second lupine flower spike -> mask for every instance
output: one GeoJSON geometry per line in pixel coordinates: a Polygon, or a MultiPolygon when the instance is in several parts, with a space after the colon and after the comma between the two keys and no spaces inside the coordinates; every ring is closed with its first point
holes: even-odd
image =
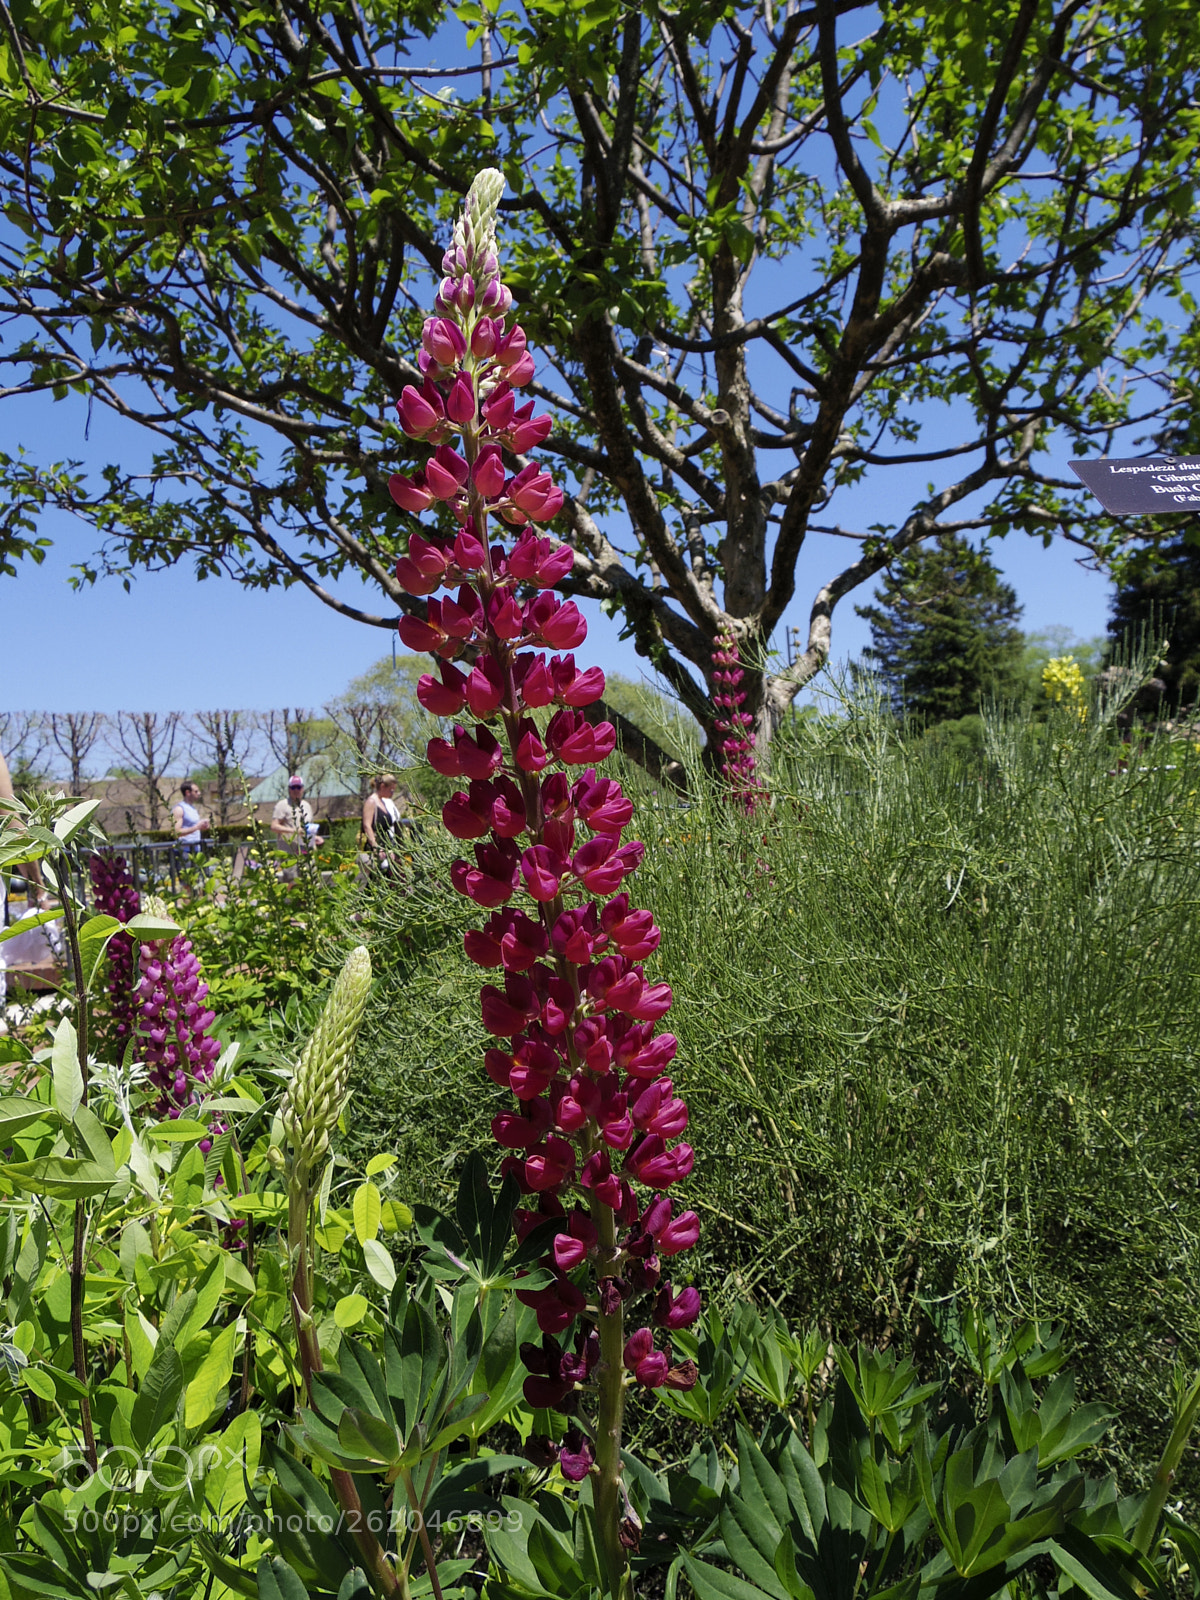
{"type": "Polygon", "coordinates": [[[756,770],[754,718],[744,708],[747,696],[742,686],[744,676],[738,644],[733,632],[727,631],[718,635],[714,643],[712,678],[715,686],[712,698],[717,714],[714,725],[721,735],[722,770],[728,782],[732,799],[748,812],[753,812],[765,793],[756,770]]]}
{"type": "Polygon", "coordinates": [[[543,1264],[554,1275],[548,1285],[520,1293],[535,1311],[543,1343],[524,1347],[527,1399],[572,1419],[558,1455],[562,1472],[573,1481],[594,1474],[596,1502],[618,1522],[621,1413],[625,1386],[689,1388],[696,1371],[669,1354],[669,1330],[689,1326],[700,1313],[699,1295],[664,1282],[662,1263],[697,1242],[699,1220],[665,1193],[693,1169],[685,1103],[665,1074],[678,1049],[674,1035],[654,1030],[671,1006],[671,987],[644,972],[661,936],[649,912],[632,906],[628,886],[644,847],[622,838],[634,811],[618,783],[595,770],[616,745],[612,725],[583,714],[604,692],[603,672],[577,667],[573,653],[588,631],[578,608],[553,592],[572,567],[573,551],[538,531],[563,505],[563,492],[536,460],[506,464],[547,437],[553,423],[514,398],[535,372],[523,329],[506,324],[512,296],[500,280],[494,228],[504,179],[492,170],[477,177],[445,257],[433,318],[426,323],[419,362],[425,382],[405,389],[397,405],[403,431],[434,448],[421,474],[391,479],[393,499],[411,513],[442,503],[456,532],[414,534],[396,577],[423,605],[398,625],[405,644],[435,656],[436,671],[421,678],[417,697],[435,715],[466,718],[428,746],[431,765],[464,783],[442,810],[447,831],[473,848],[451,868],[453,887],[489,915],[464,941],[470,959],[496,975],[481,991],[482,1022],[495,1041],[484,1062],[488,1076],[514,1098],[493,1120],[493,1133],[526,1200],[515,1216],[519,1233],[550,1217],[558,1234],[543,1264]]]}
{"type": "Polygon", "coordinates": [[[327,1150],[347,1093],[352,1053],[370,991],[372,973],[370,955],[365,945],[354,948],[341,970],[310,1039],[305,1046],[281,1104],[280,1115],[297,1159],[311,1172],[327,1150]]]}

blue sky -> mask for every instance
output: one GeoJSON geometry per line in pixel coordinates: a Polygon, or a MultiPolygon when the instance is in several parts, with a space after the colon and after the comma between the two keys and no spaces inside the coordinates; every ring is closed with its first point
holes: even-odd
{"type": "MultiPolygon", "coordinates": [[[[268,594],[246,592],[231,581],[197,581],[186,567],[137,577],[129,594],[113,579],[76,592],[69,585],[72,566],[95,550],[91,530],[68,516],[47,516],[41,531],[55,541],[42,567],[25,562],[15,578],[0,578],[0,705],[9,710],[154,710],[321,705],[392,648],[391,635],[344,619],[299,589],[268,594]]],[[[994,547],[994,557],[1023,601],[1026,632],[1061,625],[1086,638],[1105,628],[1111,586],[1103,576],[1080,567],[1075,549],[1015,535],[994,547]]],[[[12,445],[20,444],[41,464],[72,456],[97,467],[108,459],[123,459],[142,444],[121,426],[98,415],[85,441],[86,407],[72,399],[61,403],[24,402],[18,415],[10,402],[1,412],[12,445]]],[[[812,535],[799,561],[798,596],[784,622],[806,628],[811,593],[845,564],[851,545],[830,535],[812,535]]],[[[586,604],[591,632],[583,652],[606,669],[640,677],[646,666],[597,606],[586,604]]],[[[843,523],[855,512],[863,525],[894,510],[898,471],[889,468],[885,487],[866,480],[846,502],[843,523]]],[[[869,641],[868,627],[853,612],[857,595],[844,600],[834,616],[833,655],[838,661],[857,656],[869,641]]],[[[337,587],[343,597],[377,607],[378,594],[348,582],[337,587]]]]}

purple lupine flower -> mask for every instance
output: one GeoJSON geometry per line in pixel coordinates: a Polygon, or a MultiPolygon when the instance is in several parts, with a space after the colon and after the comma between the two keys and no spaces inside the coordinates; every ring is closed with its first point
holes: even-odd
{"type": "MultiPolygon", "coordinates": [[[[112,1025],[112,1037],[119,1063],[134,1031],[136,1007],[134,989],[134,942],[127,934],[117,933],[112,936],[107,946],[108,966],[107,989],[108,1009],[112,1025]]],[[[108,915],[125,924],[140,913],[140,897],[123,855],[109,856],[93,853],[89,861],[94,906],[97,913],[108,915]]]]}
{"type": "Polygon", "coordinates": [[[722,770],[729,784],[732,798],[750,814],[765,794],[756,770],[754,718],[744,710],[746,691],[741,687],[744,677],[737,640],[730,630],[718,635],[714,643],[712,680],[716,686],[711,700],[719,713],[713,724],[721,734],[722,770]]]}
{"type": "MultiPolygon", "coordinates": [[[[178,1118],[185,1107],[200,1103],[221,1050],[220,1041],[208,1034],[216,1015],[205,1007],[209,987],[202,981],[200,963],[185,935],[171,941],[144,945],[140,981],[137,991],[139,1034],[151,1081],[160,1092],[155,1109],[160,1116],[178,1118]]],[[[205,1139],[199,1148],[206,1153],[212,1141],[205,1139]]],[[[225,1131],[214,1124],[213,1132],[225,1131]]]]}
{"type": "Polygon", "coordinates": [[[515,1213],[519,1235],[552,1218],[558,1233],[542,1264],[554,1274],[549,1286],[517,1293],[535,1311],[544,1344],[523,1347],[528,1402],[575,1418],[558,1457],[565,1476],[579,1482],[596,1459],[579,1412],[580,1394],[602,1376],[601,1341],[616,1352],[635,1340],[639,1358],[617,1382],[688,1388],[696,1373],[655,1348],[655,1330],[687,1327],[699,1315],[699,1295],[662,1285],[660,1255],[675,1255],[695,1244],[699,1228],[693,1212],[676,1213],[663,1192],[692,1170],[692,1149],[676,1139],[687,1125],[687,1107],[665,1075],[678,1041],[654,1028],[671,1006],[670,985],[648,978],[642,965],[661,939],[649,911],[633,909],[625,887],[645,848],[622,838],[634,811],[619,784],[596,770],[616,745],[613,726],[584,714],[605,689],[599,668],[579,669],[572,653],[588,632],[578,608],[553,592],[572,566],[573,553],[536,530],[560,511],[564,494],[535,460],[508,474],[504,461],[546,438],[552,419],[514,401],[535,370],[520,326],[504,326],[512,295],[499,280],[493,226],[503,179],[493,171],[476,179],[444,260],[435,318],[425,324],[422,389],[408,387],[398,402],[399,423],[409,437],[436,446],[420,475],[391,479],[392,498],[409,513],[441,503],[454,531],[413,536],[396,576],[408,593],[429,599],[398,627],[408,647],[434,656],[438,674],[421,677],[417,698],[439,717],[471,716],[427,747],[432,767],[465,783],[442,810],[445,827],[474,850],[450,870],[454,888],[491,914],[464,939],[471,960],[497,974],[481,991],[482,1021],[497,1043],[484,1057],[488,1077],[514,1095],[515,1105],[495,1116],[492,1129],[527,1203],[515,1213]],[[629,1334],[623,1318],[641,1300],[643,1325],[629,1334]],[[554,707],[547,724],[534,723],[532,710],[554,707]]]}

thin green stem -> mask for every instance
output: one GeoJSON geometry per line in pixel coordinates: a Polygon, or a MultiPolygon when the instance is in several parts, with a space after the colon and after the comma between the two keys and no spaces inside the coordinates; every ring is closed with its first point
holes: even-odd
{"type": "Polygon", "coordinates": [[[435,1600],[444,1600],[437,1572],[436,1563],[423,1512],[423,1506],[417,1495],[410,1469],[404,1469],[400,1476],[417,1522],[417,1530],[429,1574],[435,1600]]]}
{"type": "MultiPolygon", "coordinates": [[[[622,1516],[621,1448],[625,1395],[623,1306],[619,1303],[610,1314],[599,1314],[600,1358],[597,1369],[598,1387],[598,1409],[595,1444],[596,1454],[593,1488],[597,1536],[603,1548],[605,1573],[615,1575],[614,1600],[632,1600],[633,1588],[627,1553],[619,1541],[622,1516]]],[[[596,1227],[601,1260],[612,1259],[616,1251],[616,1219],[612,1208],[593,1198],[592,1219],[596,1227]]]]}
{"type": "Polygon", "coordinates": [[[1193,1428],[1200,1417],[1200,1377],[1196,1378],[1190,1389],[1181,1399],[1170,1437],[1160,1460],[1132,1540],[1135,1549],[1142,1555],[1149,1556],[1156,1544],[1163,1509],[1193,1428]]]}
{"type": "MultiPolygon", "coordinates": [[[[323,1369],[312,1311],[313,1304],[309,1242],[309,1227],[313,1198],[307,1164],[298,1160],[290,1176],[288,1238],[292,1280],[291,1309],[305,1397],[310,1407],[313,1403],[313,1377],[323,1369]]],[[[408,1591],[369,1525],[353,1475],[343,1468],[330,1467],[330,1483],[346,1516],[346,1525],[360,1553],[365,1570],[379,1595],[406,1600],[408,1591]]]]}
{"type": "MultiPolygon", "coordinates": [[[[80,1396],[81,1421],[86,1455],[93,1474],[98,1470],[98,1458],[90,1407],[86,1346],[83,1323],[83,1310],[86,1293],[85,1243],[89,1210],[83,1200],[77,1200],[74,1209],[74,1231],[70,1270],[70,1322],[74,1372],[84,1391],[80,1396]]],[[[59,889],[66,938],[71,960],[76,1000],[76,1024],[77,1058],[82,1085],[81,1104],[87,1105],[88,1092],[89,1006],[78,933],[78,922],[72,898],[71,863],[69,856],[64,850],[56,863],[60,880],[59,889]]]]}

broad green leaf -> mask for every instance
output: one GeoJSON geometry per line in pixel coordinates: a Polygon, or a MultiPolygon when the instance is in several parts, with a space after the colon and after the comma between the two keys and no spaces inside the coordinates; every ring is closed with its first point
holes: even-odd
{"type": "Polygon", "coordinates": [[[382,1419],[355,1407],[346,1407],[338,1423],[338,1441],[347,1454],[388,1467],[400,1458],[401,1446],[394,1427],[382,1419]]]}
{"type": "Polygon", "coordinates": [[[55,1108],[65,1123],[70,1123],[83,1099],[84,1082],[78,1056],[78,1036],[70,1019],[64,1017],[55,1032],[51,1054],[55,1108]]]}
{"type": "Polygon", "coordinates": [[[423,1411],[443,1358],[444,1346],[433,1318],[425,1307],[411,1299],[407,1304],[399,1327],[389,1327],[385,1332],[385,1369],[388,1395],[397,1414],[402,1435],[407,1439],[423,1411]]]}
{"type": "Polygon", "coordinates": [[[196,1375],[187,1386],[184,1421],[189,1430],[198,1427],[216,1411],[224,1408],[228,1397],[228,1386],[232,1376],[237,1344],[237,1326],[232,1322],[216,1335],[196,1375]]]}
{"type": "Polygon", "coordinates": [[[22,1373],[22,1380],[26,1387],[43,1400],[53,1403],[56,1399],[57,1392],[53,1378],[44,1369],[37,1367],[26,1367],[22,1373]]]}
{"type": "Polygon", "coordinates": [[[97,915],[85,922],[79,931],[80,956],[85,990],[90,990],[93,978],[106,950],[109,941],[113,935],[121,930],[122,924],[115,918],[105,915],[97,915]]]}
{"type": "Polygon", "coordinates": [[[62,915],[61,910],[49,910],[24,917],[4,928],[0,928],[0,945],[8,940],[33,930],[47,923],[60,919],[62,915]]]}
{"type": "Polygon", "coordinates": [[[360,1244],[365,1245],[367,1241],[375,1238],[379,1230],[382,1213],[382,1204],[379,1189],[370,1181],[360,1184],[353,1197],[352,1212],[356,1236],[360,1244]]]}
{"type": "Polygon", "coordinates": [[[697,1600],[768,1600],[768,1595],[774,1595],[777,1590],[765,1591],[733,1574],[698,1560],[684,1553],[683,1564],[697,1600]]]}
{"type": "Polygon", "coordinates": [[[84,800],[56,819],[52,831],[63,844],[69,844],[95,814],[102,803],[99,799],[84,800]]]}
{"type": "Polygon", "coordinates": [[[180,1325],[174,1341],[180,1350],[186,1350],[188,1345],[208,1324],[219,1303],[225,1285],[226,1271],[226,1252],[218,1248],[194,1285],[195,1301],[180,1325]]]}
{"type": "Polygon", "coordinates": [[[40,1120],[54,1117],[54,1112],[51,1107],[24,1096],[0,1096],[0,1143],[6,1144],[23,1129],[40,1120]]]}
{"type": "Polygon", "coordinates": [[[256,1573],[258,1600],[309,1600],[308,1591],[300,1579],[283,1559],[264,1555],[259,1561],[256,1573]]]}
{"type": "Polygon", "coordinates": [[[145,914],[138,914],[125,925],[125,931],[140,942],[156,942],[175,937],[182,931],[178,925],[172,921],[145,914]]]}
{"type": "Polygon", "coordinates": [[[339,1299],[333,1313],[335,1323],[339,1328],[348,1329],[358,1325],[366,1315],[369,1309],[369,1302],[364,1295],[353,1293],[339,1299]]]}
{"type": "Polygon", "coordinates": [[[143,1450],[150,1445],[163,1427],[173,1418],[183,1388],[184,1378],[182,1363],[173,1345],[160,1338],[148,1370],[141,1384],[131,1418],[131,1430],[136,1444],[143,1450]]]}
{"type": "Polygon", "coordinates": [[[377,1239],[371,1238],[362,1244],[364,1259],[370,1276],[389,1294],[395,1284],[397,1275],[394,1263],[387,1249],[377,1239]]]}
{"type": "Polygon", "coordinates": [[[116,1168],[112,1145],[99,1119],[86,1105],[80,1105],[74,1115],[74,1127],[89,1156],[99,1169],[110,1171],[115,1182],[116,1168]]]}
{"type": "Polygon", "coordinates": [[[114,1173],[89,1160],[54,1156],[48,1156],[25,1162],[0,1165],[0,1182],[12,1184],[16,1190],[45,1195],[54,1198],[70,1200],[84,1199],[107,1193],[114,1185],[114,1173]]]}
{"type": "Polygon", "coordinates": [[[386,1198],[383,1202],[381,1221],[384,1232],[391,1233],[406,1231],[413,1225],[413,1214],[411,1208],[402,1202],[386,1198]]]}
{"type": "Polygon", "coordinates": [[[204,1122],[182,1118],[172,1120],[168,1119],[156,1124],[149,1124],[143,1128],[143,1135],[154,1143],[184,1143],[195,1142],[208,1136],[209,1130],[204,1122]]]}
{"type": "Polygon", "coordinates": [[[376,1155],[370,1159],[366,1167],[366,1176],[371,1179],[380,1173],[388,1170],[395,1165],[398,1159],[395,1154],[385,1152],[376,1155]]]}

